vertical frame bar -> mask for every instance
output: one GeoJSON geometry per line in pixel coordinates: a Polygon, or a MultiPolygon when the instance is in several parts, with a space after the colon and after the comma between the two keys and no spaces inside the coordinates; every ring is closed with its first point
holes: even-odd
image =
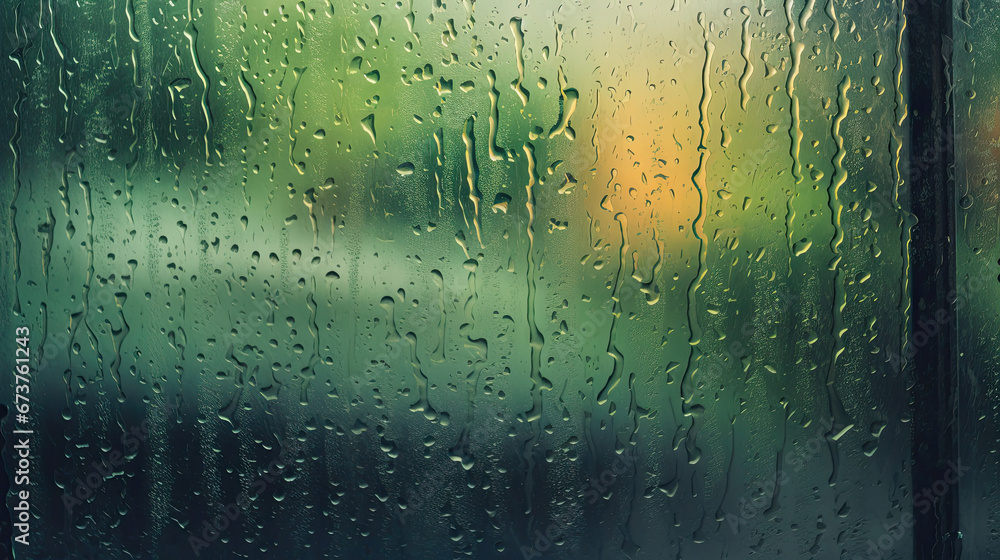
{"type": "MultiPolygon", "coordinates": [[[[958,458],[956,410],[957,382],[957,330],[953,296],[956,285],[956,264],[955,241],[956,223],[953,140],[955,131],[950,94],[951,84],[950,67],[953,14],[953,0],[913,0],[907,9],[908,39],[910,134],[909,176],[913,211],[919,221],[912,231],[912,329],[921,324],[936,324],[941,331],[921,347],[919,357],[909,364],[916,379],[911,391],[912,427],[912,480],[915,502],[923,491],[943,479],[949,462],[958,458]],[[941,321],[933,317],[942,309],[948,310],[951,320],[941,321]]],[[[925,514],[915,510],[914,557],[919,560],[954,560],[960,556],[958,505],[958,491],[946,492],[934,502],[934,508],[925,514]]]]}

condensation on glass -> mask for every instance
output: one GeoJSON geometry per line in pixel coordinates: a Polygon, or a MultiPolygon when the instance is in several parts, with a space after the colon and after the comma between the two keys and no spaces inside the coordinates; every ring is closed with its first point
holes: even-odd
{"type": "MultiPolygon", "coordinates": [[[[524,2],[129,2],[30,2],[6,7],[3,128],[5,282],[0,295],[10,325],[31,325],[41,358],[33,388],[39,433],[36,536],[38,557],[231,558],[438,558],[468,556],[480,558],[866,558],[873,544],[893,559],[912,556],[912,537],[899,520],[911,509],[908,381],[900,374],[908,316],[909,189],[900,170],[908,152],[904,12],[899,2],[524,2]],[[67,509],[64,496],[115,450],[126,458],[82,503],[67,509]],[[144,434],[138,443],[122,443],[134,427],[144,434]],[[236,512],[223,530],[204,528],[236,512]]],[[[985,108],[995,87],[978,73],[962,111],[985,108]]],[[[969,180],[970,213],[996,210],[969,180]]],[[[996,45],[988,28],[978,28],[969,43],[996,45]]]]}
{"type": "Polygon", "coordinates": [[[991,558],[1000,555],[1000,536],[996,528],[999,520],[996,505],[1000,488],[1000,460],[997,455],[999,441],[997,400],[998,396],[998,319],[997,304],[1000,300],[999,265],[997,243],[1000,232],[997,209],[998,185],[1000,178],[1000,114],[997,103],[1000,92],[1000,75],[995,62],[1000,54],[1000,8],[991,2],[971,1],[955,4],[955,36],[953,44],[955,137],[943,139],[943,144],[954,149],[956,155],[955,168],[957,223],[956,247],[957,259],[957,283],[955,299],[958,321],[958,398],[954,417],[958,425],[960,457],[959,465],[966,470],[958,485],[964,552],[969,558],[991,558]]]}

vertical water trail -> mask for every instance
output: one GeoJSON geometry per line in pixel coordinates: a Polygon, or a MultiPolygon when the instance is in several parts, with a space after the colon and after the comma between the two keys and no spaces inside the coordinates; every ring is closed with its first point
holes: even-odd
{"type": "Polygon", "coordinates": [[[646,282],[639,272],[636,253],[633,253],[633,271],[632,276],[636,281],[640,282],[640,292],[644,294],[646,303],[651,306],[659,302],[660,295],[658,281],[663,266],[664,242],[658,238],[659,233],[656,227],[652,227],[652,241],[656,250],[656,259],[653,264],[649,280],[646,282]]]}
{"type": "Polygon", "coordinates": [[[302,198],[303,204],[308,210],[310,230],[312,234],[313,242],[312,244],[314,248],[318,248],[319,244],[320,229],[316,209],[318,200],[315,194],[315,189],[310,188],[304,192],[302,198]]]}
{"type": "Polygon", "coordinates": [[[46,216],[46,220],[44,226],[39,228],[40,235],[42,239],[41,250],[42,248],[42,272],[45,284],[45,292],[48,293],[51,278],[50,269],[53,248],[55,237],[55,218],[50,206],[45,208],[46,216]]]}
{"type": "Polygon", "coordinates": [[[229,397],[228,401],[217,411],[218,417],[229,424],[233,430],[238,429],[239,425],[236,420],[236,414],[240,400],[245,389],[247,376],[250,364],[242,361],[236,354],[238,350],[233,343],[230,343],[226,353],[225,359],[232,364],[235,374],[232,379],[235,387],[233,394],[229,397]]]}
{"type": "MultiPolygon", "coordinates": [[[[14,119],[12,125],[12,135],[7,143],[12,153],[12,182],[13,186],[9,209],[10,214],[9,225],[12,242],[11,266],[12,270],[11,295],[13,302],[13,312],[15,316],[20,316],[22,312],[19,299],[18,285],[21,275],[20,255],[21,249],[21,243],[16,225],[17,209],[16,203],[21,189],[21,161],[22,113],[22,105],[26,97],[24,77],[18,85],[17,95],[12,108],[14,119]]],[[[20,35],[21,5],[17,4],[14,13],[15,38],[22,44],[20,35]]],[[[10,57],[17,65],[19,70],[26,72],[22,49],[15,49],[10,57]]]]}
{"type": "Polygon", "coordinates": [[[801,183],[803,179],[800,155],[803,133],[801,129],[800,102],[796,91],[795,82],[801,70],[801,56],[805,45],[796,38],[796,27],[793,15],[793,8],[794,0],[786,0],[786,11],[787,25],[786,30],[789,42],[789,50],[791,58],[791,67],[786,82],[786,92],[790,101],[790,111],[791,121],[789,129],[789,134],[791,142],[790,153],[792,160],[792,173],[796,184],[801,183]]]}
{"type": "Polygon", "coordinates": [[[800,14],[799,22],[799,26],[803,33],[808,33],[808,21],[812,16],[814,12],[816,0],[807,0],[807,3],[800,14]]]}
{"type": "Polygon", "coordinates": [[[437,203],[437,216],[439,220],[443,209],[444,196],[443,195],[444,154],[443,137],[443,128],[439,128],[433,133],[433,137],[436,151],[435,156],[434,175],[437,203]]]}
{"type": "MultiPolygon", "coordinates": [[[[832,311],[833,323],[832,329],[833,349],[826,381],[830,409],[834,422],[830,439],[831,453],[835,454],[835,442],[854,426],[844,408],[836,386],[836,368],[839,357],[845,350],[843,336],[847,330],[843,312],[846,307],[846,288],[844,284],[845,272],[841,265],[842,258],[841,247],[845,235],[842,220],[843,204],[839,197],[839,190],[846,182],[848,174],[843,164],[846,153],[841,127],[849,112],[850,102],[847,94],[851,87],[850,75],[845,75],[838,88],[838,113],[832,124],[831,135],[837,147],[837,151],[832,161],[835,170],[828,188],[828,198],[834,232],[830,245],[833,256],[829,268],[835,273],[833,307],[832,311]]],[[[837,463],[834,459],[834,470],[830,480],[832,484],[836,479],[837,463]]]]}
{"type": "MultiPolygon", "coordinates": [[[[911,319],[911,308],[909,280],[910,272],[910,248],[912,237],[912,229],[916,222],[915,216],[902,207],[899,200],[900,190],[905,184],[900,168],[902,157],[903,143],[899,135],[899,130],[903,125],[908,115],[908,109],[904,97],[903,75],[904,69],[904,56],[902,52],[904,41],[904,32],[907,25],[905,0],[900,0],[898,10],[897,21],[898,29],[896,49],[896,66],[894,70],[894,85],[896,96],[896,127],[892,129],[890,149],[892,160],[893,187],[892,194],[892,205],[899,217],[901,227],[900,240],[900,254],[902,259],[900,292],[898,305],[900,316],[900,357],[907,355],[909,341],[908,330],[911,319]]],[[[906,358],[901,358],[902,368],[906,367],[906,358]]]]}
{"type": "Polygon", "coordinates": [[[687,293],[687,308],[689,328],[689,343],[692,347],[685,373],[685,383],[682,383],[682,393],[686,403],[694,394],[683,391],[685,385],[691,387],[692,368],[700,355],[698,348],[702,335],[698,314],[697,301],[697,294],[707,273],[707,245],[704,232],[704,223],[707,216],[707,167],[711,152],[708,146],[710,126],[709,109],[712,97],[712,92],[710,82],[712,60],[716,46],[710,41],[704,13],[698,13],[698,20],[702,25],[706,57],[704,62],[702,76],[702,93],[699,106],[699,126],[700,130],[699,153],[699,164],[692,176],[692,180],[698,195],[698,213],[692,223],[692,231],[699,244],[696,274],[689,285],[687,293]]]}
{"type": "MultiPolygon", "coordinates": [[[[618,212],[613,218],[618,222],[621,239],[618,263],[612,286],[612,315],[606,352],[613,360],[612,372],[596,399],[601,406],[609,400],[611,391],[617,387],[621,381],[624,364],[624,356],[617,345],[619,326],[623,312],[622,289],[627,278],[633,275],[625,271],[629,247],[628,219],[626,213],[618,212]]],[[[639,495],[639,485],[637,459],[634,454],[635,446],[635,435],[638,430],[638,417],[642,410],[638,407],[635,386],[635,374],[631,374],[628,381],[629,401],[628,416],[632,425],[624,452],[632,474],[632,494],[629,500],[628,514],[621,527],[623,538],[621,548],[628,558],[634,558],[639,548],[631,536],[630,525],[635,504],[635,496],[639,495]]]]}
{"type": "Polygon", "coordinates": [[[905,0],[899,0],[898,4],[897,21],[898,30],[896,40],[896,65],[894,69],[894,83],[896,98],[895,109],[896,123],[900,128],[907,116],[908,110],[904,97],[904,90],[902,82],[904,67],[904,55],[902,51],[904,42],[904,34],[907,26],[906,9],[906,5],[905,0]]]}
{"type": "Polygon", "coordinates": [[[544,343],[544,338],[538,326],[536,315],[536,305],[537,293],[536,276],[537,272],[534,259],[535,239],[534,223],[535,219],[535,202],[534,187],[537,182],[538,176],[533,144],[524,143],[523,149],[526,156],[528,181],[526,185],[528,220],[526,227],[526,232],[528,241],[527,254],[527,273],[526,277],[528,294],[527,299],[527,322],[530,334],[529,340],[531,351],[531,377],[534,389],[533,406],[527,417],[529,423],[541,419],[541,389],[551,390],[553,384],[541,374],[541,354],[544,343]]]}
{"type": "Polygon", "coordinates": [[[317,286],[315,275],[311,275],[308,280],[309,286],[309,290],[306,296],[306,303],[309,314],[309,318],[307,325],[311,340],[310,357],[308,363],[301,373],[303,380],[300,397],[300,402],[303,406],[308,404],[308,391],[311,384],[316,377],[316,364],[321,360],[319,334],[320,332],[317,319],[318,311],[318,305],[315,299],[315,295],[317,286]]]}
{"type": "MultiPolygon", "coordinates": [[[[95,380],[100,381],[104,379],[104,357],[100,349],[97,336],[91,324],[90,307],[89,297],[95,276],[94,253],[94,218],[92,202],[92,194],[90,184],[83,177],[84,166],[82,161],[77,163],[76,178],[78,184],[83,192],[86,226],[86,240],[84,244],[87,255],[86,272],[81,300],[82,312],[81,320],[85,327],[85,331],[91,346],[95,351],[98,368],[95,380]]],[[[119,384],[118,388],[120,398],[124,400],[124,394],[119,384]]]]}
{"type": "Polygon", "coordinates": [[[184,35],[188,40],[190,53],[194,69],[202,83],[203,89],[200,103],[205,120],[206,127],[203,136],[205,150],[206,166],[211,166],[210,158],[211,154],[210,139],[212,124],[212,114],[208,101],[211,85],[210,79],[202,66],[197,50],[199,34],[194,22],[194,10],[193,6],[194,0],[187,0],[187,24],[184,31],[184,35]]]}
{"type": "Polygon", "coordinates": [[[847,181],[847,172],[843,164],[846,154],[844,146],[844,138],[841,132],[841,127],[849,111],[850,103],[847,94],[851,87],[851,79],[849,75],[845,75],[838,88],[838,113],[833,121],[831,135],[835,143],[837,150],[832,160],[834,171],[828,190],[828,199],[831,212],[831,221],[835,232],[831,242],[831,250],[835,254],[829,270],[836,270],[841,259],[840,248],[845,236],[842,223],[843,204],[839,198],[839,190],[847,181]]]}
{"type": "Polygon", "coordinates": [[[444,362],[446,358],[445,352],[447,315],[445,303],[445,289],[443,275],[437,268],[431,271],[433,282],[438,289],[438,306],[439,316],[437,328],[437,345],[431,353],[433,362],[444,362]]]}
{"type": "Polygon", "coordinates": [[[121,322],[121,327],[117,329],[114,328],[110,320],[104,320],[111,335],[112,344],[114,352],[113,358],[109,368],[116,386],[119,390],[118,398],[120,402],[125,402],[125,396],[122,384],[121,371],[121,367],[124,356],[122,352],[124,339],[129,333],[131,329],[124,311],[124,305],[127,300],[127,293],[123,292],[119,292],[114,295],[116,311],[121,322]]]}
{"type": "Polygon", "coordinates": [[[288,129],[289,139],[289,161],[292,167],[297,170],[300,175],[304,175],[305,171],[304,167],[294,160],[294,151],[297,141],[297,134],[293,134],[296,129],[295,124],[295,108],[296,110],[295,96],[303,75],[308,67],[292,68],[293,73],[294,83],[292,88],[286,99],[286,103],[289,111],[288,129]]]}
{"type": "MultiPolygon", "coordinates": [[[[253,121],[256,115],[257,97],[256,93],[246,76],[246,71],[250,70],[249,50],[244,46],[242,59],[240,63],[240,72],[237,77],[241,88],[245,95],[248,107],[245,116],[246,122],[247,144],[244,145],[242,161],[244,168],[241,184],[245,211],[250,208],[250,199],[247,189],[247,184],[253,168],[250,157],[256,153],[251,154],[250,148],[253,131],[253,121]]],[[[249,21],[249,15],[245,7],[241,11],[244,26],[249,21]]],[[[331,233],[335,238],[335,227],[331,229],[331,233]]]]}
{"type": "Polygon", "coordinates": [[[707,198],[707,169],[711,151],[708,146],[710,126],[709,110],[712,97],[710,79],[715,46],[709,39],[708,25],[704,13],[698,13],[698,21],[702,25],[705,54],[702,76],[702,93],[699,105],[699,126],[700,130],[699,153],[699,164],[692,176],[692,180],[698,195],[699,204],[698,213],[692,224],[692,231],[699,244],[698,255],[698,265],[687,292],[687,309],[689,329],[689,343],[691,349],[680,385],[680,389],[685,415],[691,416],[691,426],[688,432],[687,448],[689,455],[689,463],[696,463],[701,454],[695,442],[697,415],[690,413],[690,405],[695,393],[694,375],[697,369],[697,364],[702,355],[699,346],[701,342],[702,332],[698,315],[697,296],[707,272],[707,244],[704,231],[704,224],[708,213],[707,198]]]}
{"type": "Polygon", "coordinates": [[[470,435],[474,426],[476,405],[476,398],[482,371],[489,361],[488,342],[482,338],[473,338],[473,332],[475,328],[475,307],[478,301],[478,291],[476,277],[479,261],[475,259],[469,259],[463,264],[468,273],[468,289],[470,294],[464,306],[465,318],[465,323],[460,326],[460,334],[465,337],[466,347],[472,350],[475,355],[470,373],[466,376],[467,400],[467,412],[464,426],[457,443],[450,451],[451,459],[461,463],[464,470],[469,471],[474,465],[475,459],[469,448],[470,435]]]}
{"type": "MultiPolygon", "coordinates": [[[[64,127],[58,142],[65,144],[68,138],[70,119],[71,114],[69,106],[71,97],[68,91],[67,81],[70,75],[67,66],[67,57],[65,49],[56,36],[56,10],[54,10],[52,0],[48,0],[48,8],[50,19],[50,36],[54,48],[60,58],[60,68],[58,74],[58,90],[63,97],[64,127]]],[[[42,15],[40,10],[39,18],[41,19],[42,15]]]]}
{"type": "Polygon", "coordinates": [[[479,170],[476,155],[474,131],[475,116],[470,116],[467,120],[463,132],[463,142],[465,146],[466,183],[469,191],[468,197],[472,203],[473,223],[480,246],[484,248],[481,231],[481,194],[478,189],[478,180],[479,170]]]}
{"type": "Polygon", "coordinates": [[[530,360],[530,376],[532,383],[532,407],[526,414],[527,421],[531,424],[532,436],[525,444],[524,457],[527,462],[527,472],[525,480],[525,491],[527,507],[526,513],[530,514],[532,510],[533,479],[535,463],[533,449],[542,434],[540,422],[542,415],[542,390],[551,390],[553,385],[550,380],[541,375],[541,356],[544,344],[544,338],[538,326],[536,315],[537,296],[536,269],[534,257],[535,239],[534,233],[535,207],[534,187],[538,179],[534,146],[526,142],[523,147],[527,163],[526,206],[528,217],[526,232],[528,241],[526,258],[527,308],[526,322],[529,330],[530,360]]]}
{"type": "Polygon", "coordinates": [[[120,61],[119,48],[117,35],[117,22],[116,15],[118,8],[118,0],[111,0],[110,5],[111,18],[108,23],[113,31],[110,38],[111,46],[110,53],[112,66],[115,70],[119,69],[120,61]]]}
{"type": "Polygon", "coordinates": [[[623,270],[625,266],[628,248],[628,224],[627,217],[624,213],[620,212],[613,217],[618,222],[622,241],[620,249],[619,264],[613,279],[612,290],[612,315],[606,352],[613,360],[612,372],[597,397],[597,403],[603,405],[608,401],[610,393],[620,382],[622,377],[623,356],[616,344],[617,332],[622,311],[621,290],[625,280],[623,270]]]}
{"type": "Polygon", "coordinates": [[[781,446],[776,453],[774,488],[768,508],[762,513],[769,518],[775,515],[780,509],[780,493],[782,484],[781,480],[784,475],[785,453],[788,446],[788,423],[790,411],[787,405],[787,401],[783,401],[782,414],[782,430],[781,446]]]}
{"type": "Polygon", "coordinates": [[[900,290],[898,307],[900,315],[900,354],[901,368],[905,368],[909,341],[908,331],[911,318],[911,306],[909,281],[910,273],[910,248],[912,240],[912,230],[917,222],[917,218],[900,204],[900,190],[905,184],[900,168],[902,157],[903,144],[896,129],[891,134],[890,151],[892,156],[893,180],[892,205],[899,217],[898,223],[901,227],[900,238],[900,252],[902,263],[901,267],[900,290]]]}
{"type": "Polygon", "coordinates": [[[598,138],[598,126],[596,123],[596,119],[599,109],[600,95],[599,93],[594,95],[594,110],[590,116],[590,120],[595,122],[594,128],[594,132],[591,139],[591,145],[594,150],[594,161],[590,164],[595,167],[600,159],[601,151],[601,144],[598,138]]]}
{"type": "Polygon", "coordinates": [[[560,111],[559,116],[555,125],[550,129],[548,137],[551,139],[566,132],[570,120],[577,106],[579,95],[575,88],[567,88],[568,83],[563,70],[562,65],[558,69],[557,77],[560,90],[560,101],[559,99],[560,111]]]}
{"type": "Polygon", "coordinates": [[[487,74],[489,89],[488,93],[490,100],[489,135],[488,146],[491,161],[503,161],[506,150],[502,149],[497,146],[496,141],[499,124],[499,112],[498,108],[499,92],[496,88],[496,76],[494,70],[490,69],[487,74]]]}
{"type": "Polygon", "coordinates": [[[511,83],[511,88],[518,96],[522,102],[522,106],[526,107],[529,97],[529,93],[522,84],[525,78],[525,69],[523,56],[524,38],[521,18],[514,17],[510,21],[510,27],[514,40],[516,59],[516,64],[518,72],[518,78],[511,83]]]}
{"type": "MultiPolygon", "coordinates": [[[[455,201],[457,205],[457,209],[463,219],[466,230],[471,228],[465,206],[464,201],[466,198],[464,191],[467,181],[460,178],[458,185],[456,185],[455,201]]],[[[464,249],[467,257],[468,257],[468,250],[464,243],[464,242],[460,242],[464,249]]],[[[459,231],[458,233],[464,241],[464,231],[459,231]]]]}
{"type": "Polygon", "coordinates": [[[840,29],[839,20],[836,13],[835,0],[828,0],[826,10],[827,15],[831,21],[832,27],[830,32],[832,41],[836,42],[840,34],[840,29]]]}
{"type": "Polygon", "coordinates": [[[839,453],[836,442],[854,426],[847,413],[835,385],[836,381],[836,362],[845,349],[843,341],[843,336],[847,330],[843,315],[846,304],[845,272],[841,267],[835,272],[833,307],[833,319],[832,333],[834,341],[832,354],[826,382],[829,405],[833,422],[828,439],[828,448],[831,455],[832,471],[828,482],[831,486],[835,484],[838,477],[839,465],[839,453]]]}
{"type": "Polygon", "coordinates": [[[136,114],[138,107],[138,100],[133,96],[131,110],[129,116],[129,130],[132,140],[129,145],[129,151],[132,157],[125,165],[124,189],[125,195],[125,201],[124,205],[126,216],[130,226],[134,226],[133,205],[134,204],[133,195],[134,184],[133,179],[133,174],[138,163],[139,159],[139,153],[137,149],[139,142],[139,137],[136,125],[136,114]]]}
{"type": "MultiPolygon", "coordinates": [[[[140,39],[138,37],[135,26],[136,15],[135,14],[134,0],[126,0],[125,7],[129,36],[134,43],[140,43],[140,39]]],[[[135,52],[133,48],[133,57],[135,52]]]]}
{"type": "MultiPolygon", "coordinates": [[[[242,69],[237,76],[238,81],[243,92],[248,106],[245,115],[247,122],[247,133],[249,137],[252,133],[252,123],[255,117],[255,113],[257,101],[256,95],[252,85],[246,78],[246,71],[242,69]]],[[[246,58],[244,58],[244,64],[248,64],[246,58]]]]}
{"type": "Polygon", "coordinates": [[[785,8],[787,24],[786,31],[788,37],[791,66],[786,82],[786,93],[790,101],[790,115],[791,119],[789,127],[790,147],[790,155],[792,159],[792,173],[795,184],[789,192],[786,211],[786,239],[788,251],[788,276],[792,271],[792,260],[794,253],[794,238],[793,224],[795,213],[793,200],[796,195],[797,185],[803,181],[800,156],[803,134],[801,129],[800,104],[795,87],[795,82],[801,68],[801,56],[805,45],[796,39],[796,24],[793,16],[794,0],[785,0],[785,8]]]}
{"type": "Polygon", "coordinates": [[[405,337],[410,347],[410,360],[417,386],[418,397],[418,401],[410,406],[410,410],[416,412],[423,412],[425,418],[431,420],[436,419],[436,414],[429,402],[429,395],[428,391],[429,379],[422,369],[420,361],[417,355],[417,338],[414,332],[408,332],[405,337]]]}
{"type": "MultiPolygon", "coordinates": [[[[133,94],[131,110],[129,114],[129,132],[132,140],[129,145],[129,152],[132,158],[125,165],[124,187],[125,201],[124,206],[130,226],[134,226],[133,205],[133,191],[134,185],[132,177],[139,160],[139,153],[137,149],[139,142],[139,136],[136,125],[138,102],[137,95],[133,94]]],[[[137,50],[137,45],[141,44],[135,25],[136,17],[135,13],[134,0],[126,0],[125,9],[127,19],[129,36],[132,42],[131,49],[131,56],[133,71],[132,84],[134,93],[140,91],[141,85],[139,78],[139,54],[137,50]]]]}
{"type": "Polygon", "coordinates": [[[747,110],[750,97],[748,89],[748,83],[754,71],[754,67],[752,63],[752,53],[751,49],[752,35],[750,28],[751,14],[749,8],[745,6],[741,8],[741,12],[745,17],[742,27],[742,38],[741,53],[745,65],[744,70],[739,80],[739,87],[741,94],[741,107],[745,112],[747,110]]]}
{"type": "Polygon", "coordinates": [[[393,296],[384,296],[380,302],[380,306],[385,310],[386,316],[386,330],[385,343],[387,352],[392,355],[392,345],[400,341],[401,337],[396,326],[395,315],[395,300],[393,296]]]}

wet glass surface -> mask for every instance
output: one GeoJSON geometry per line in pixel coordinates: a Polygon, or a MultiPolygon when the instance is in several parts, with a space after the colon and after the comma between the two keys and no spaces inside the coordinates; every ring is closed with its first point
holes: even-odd
{"type": "MultiPolygon", "coordinates": [[[[32,425],[31,543],[15,547],[24,558],[872,558],[913,558],[910,389],[914,351],[911,251],[913,229],[906,9],[902,2],[806,1],[523,2],[146,2],[52,2],[6,4],[2,138],[3,333],[12,354],[18,327],[31,331],[31,419],[6,418],[5,432],[32,425]]],[[[965,367],[992,376],[996,344],[996,78],[989,72],[999,16],[977,6],[973,14],[993,23],[963,27],[955,48],[956,127],[993,138],[960,137],[958,275],[982,273],[990,289],[975,293],[959,349],[977,358],[965,367]]],[[[994,552],[996,438],[978,440],[981,420],[995,416],[995,383],[978,374],[960,417],[977,474],[962,479],[963,511],[977,521],[976,559],[994,552]]]]}

